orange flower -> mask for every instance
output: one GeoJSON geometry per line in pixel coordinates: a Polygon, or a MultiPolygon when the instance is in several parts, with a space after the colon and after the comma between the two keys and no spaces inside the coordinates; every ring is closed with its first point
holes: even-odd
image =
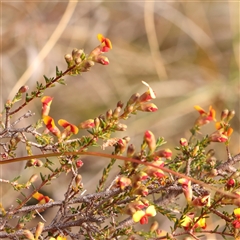
{"type": "Polygon", "coordinates": [[[45,196],[42,194],[38,192],[35,193],[31,196],[40,202],[39,203],[39,204],[43,204],[47,203],[54,200],[52,200],[52,199],[47,196],[45,196]]]}
{"type": "Polygon", "coordinates": [[[61,138],[64,139],[70,136],[72,135],[70,134],[77,134],[78,132],[78,128],[74,125],[70,123],[63,119],[60,119],[58,122],[58,124],[64,128],[64,130],[62,134],[61,133],[61,138]]]}
{"type": "Polygon", "coordinates": [[[70,123],[63,119],[60,119],[58,122],[58,124],[64,128],[64,130],[62,134],[58,128],[57,128],[53,119],[49,116],[45,116],[44,115],[43,120],[48,130],[53,134],[59,138],[64,139],[68,137],[72,134],[77,134],[78,132],[78,128],[74,125],[70,123]]]}
{"type": "Polygon", "coordinates": [[[48,130],[53,134],[58,137],[62,136],[61,135],[61,132],[60,131],[56,126],[54,121],[53,118],[52,118],[49,116],[44,116],[43,118],[43,122],[44,122],[48,130]]]}
{"type": "Polygon", "coordinates": [[[104,52],[108,52],[110,48],[111,49],[112,49],[112,45],[110,40],[109,39],[104,37],[102,34],[98,34],[97,37],[98,39],[101,43],[101,51],[104,52]]]}
{"type": "Polygon", "coordinates": [[[199,118],[196,120],[195,125],[201,126],[206,124],[210,122],[211,121],[216,121],[215,117],[216,113],[214,109],[213,109],[211,105],[209,108],[209,112],[207,112],[199,106],[197,105],[193,107],[200,113],[200,114],[199,118]]]}

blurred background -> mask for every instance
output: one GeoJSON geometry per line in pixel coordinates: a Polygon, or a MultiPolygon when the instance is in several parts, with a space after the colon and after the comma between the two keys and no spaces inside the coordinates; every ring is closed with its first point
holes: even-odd
{"type": "MultiPolygon", "coordinates": [[[[192,106],[199,105],[206,110],[211,104],[217,111],[217,119],[220,119],[221,110],[227,108],[236,111],[236,115],[232,121],[232,125],[234,129],[230,146],[230,152],[234,155],[240,152],[239,103],[240,88],[239,78],[239,2],[202,2],[139,2],[135,1],[117,2],[87,2],[81,1],[77,3],[59,2],[26,2],[2,2],[2,41],[1,86],[2,90],[1,108],[6,100],[11,98],[22,85],[28,85],[32,91],[37,82],[44,82],[43,75],[54,78],[56,65],[63,71],[67,68],[63,55],[71,52],[73,48],[83,48],[87,54],[99,44],[96,35],[101,33],[112,41],[113,49],[106,55],[111,63],[107,67],[97,64],[88,72],[76,77],[65,77],[67,86],[58,85],[46,91],[45,95],[54,96],[50,114],[55,120],[63,118],[77,125],[82,121],[104,114],[110,108],[114,109],[119,100],[125,103],[133,93],[146,91],[146,87],[140,81],[144,81],[150,84],[158,97],[153,102],[157,105],[159,110],[154,113],[140,113],[123,122],[128,125],[128,131],[115,134],[119,137],[129,136],[133,144],[139,149],[144,131],[149,129],[157,136],[163,136],[168,143],[164,147],[174,149],[181,137],[189,138],[190,134],[189,130],[193,125],[198,113],[192,106]]],[[[91,192],[90,186],[95,187],[103,168],[110,160],[83,157],[84,166],[80,172],[83,176],[85,187],[91,192]]],[[[11,175],[21,175],[24,180],[40,170],[23,170],[25,163],[2,166],[0,170],[3,177],[11,175]]],[[[35,118],[27,119],[23,124],[34,122],[41,117],[41,106],[40,99],[29,104],[28,109],[35,113],[35,118]]],[[[51,185],[64,187],[51,198],[60,199],[68,182],[66,176],[51,185]]],[[[227,156],[225,149],[222,144],[216,143],[210,146],[217,149],[216,154],[217,159],[226,160],[227,156]]],[[[9,186],[3,186],[3,202],[9,202],[9,186]]],[[[203,134],[215,131],[214,122],[203,128],[203,134]]],[[[25,149],[21,149],[20,157],[26,155],[25,149]]],[[[48,186],[45,191],[50,191],[52,187],[48,186]]],[[[88,133],[82,131],[79,136],[88,133]]],[[[112,149],[106,149],[110,154],[112,149]]]]}

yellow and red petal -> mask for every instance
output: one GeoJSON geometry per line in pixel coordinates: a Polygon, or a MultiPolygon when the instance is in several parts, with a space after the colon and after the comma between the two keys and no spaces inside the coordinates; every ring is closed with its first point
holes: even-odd
{"type": "Polygon", "coordinates": [[[214,121],[216,121],[215,116],[216,116],[216,112],[212,107],[211,105],[209,108],[209,111],[208,116],[214,121]]]}
{"type": "Polygon", "coordinates": [[[98,40],[102,43],[104,40],[105,39],[103,35],[102,34],[98,34],[97,36],[98,40]]]}
{"type": "Polygon", "coordinates": [[[201,114],[199,115],[207,114],[204,109],[197,105],[194,106],[194,108],[201,114]]]}
{"type": "Polygon", "coordinates": [[[44,197],[44,195],[38,192],[37,192],[33,194],[32,197],[39,201],[41,201],[44,197]]]}
{"type": "Polygon", "coordinates": [[[74,125],[63,119],[60,119],[58,122],[59,125],[66,129],[67,128],[69,127],[71,133],[77,134],[78,133],[78,129],[77,126],[74,125]]]}
{"type": "Polygon", "coordinates": [[[132,216],[133,221],[135,222],[139,222],[141,218],[145,215],[145,212],[143,210],[139,210],[135,212],[132,216]]]}
{"type": "Polygon", "coordinates": [[[101,34],[98,34],[97,36],[98,40],[102,43],[104,43],[107,48],[112,49],[112,45],[110,39],[106,38],[101,34]]]}
{"type": "Polygon", "coordinates": [[[240,218],[240,208],[236,208],[235,210],[234,208],[234,215],[238,218],[240,218]]]}
{"type": "Polygon", "coordinates": [[[146,215],[149,216],[154,217],[152,216],[156,216],[156,210],[154,205],[149,205],[151,206],[147,207],[146,211],[146,215]]]}
{"type": "Polygon", "coordinates": [[[49,104],[50,105],[53,99],[53,97],[48,96],[44,96],[41,100],[41,102],[45,104],[49,104]]]}
{"type": "Polygon", "coordinates": [[[43,118],[43,122],[44,122],[48,130],[52,133],[58,137],[60,137],[61,133],[59,129],[57,128],[53,119],[54,118],[52,118],[49,116],[44,116],[43,118]]]}

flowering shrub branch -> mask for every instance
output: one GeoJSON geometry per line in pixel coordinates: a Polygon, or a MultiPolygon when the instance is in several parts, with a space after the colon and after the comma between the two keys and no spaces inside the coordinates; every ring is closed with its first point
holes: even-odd
{"type": "Polygon", "coordinates": [[[57,121],[51,117],[51,107],[54,103],[54,97],[44,95],[46,89],[53,87],[55,83],[65,84],[63,77],[67,75],[79,75],[90,70],[97,63],[108,66],[109,60],[104,54],[112,49],[112,44],[110,40],[99,34],[98,39],[101,43],[88,54],[81,49],[73,49],[72,54],[66,54],[67,69],[63,72],[56,68],[56,76],[52,78],[44,77],[45,84],[37,82],[36,90],[28,94],[28,86],[21,87],[13,99],[7,101],[1,116],[0,133],[1,158],[0,164],[3,168],[10,163],[26,161],[25,172],[30,168],[40,168],[40,174],[34,173],[26,182],[21,183],[21,177],[5,179],[0,178],[1,184],[6,184],[14,191],[21,192],[21,198],[15,199],[17,205],[12,203],[11,207],[0,205],[0,239],[68,239],[117,239],[121,237],[128,239],[134,239],[139,236],[145,239],[176,239],[183,234],[200,240],[199,234],[218,234],[238,238],[240,226],[240,204],[239,177],[238,170],[235,166],[240,160],[240,152],[234,156],[230,153],[230,142],[233,131],[230,122],[236,111],[223,110],[218,121],[216,112],[211,105],[207,112],[199,106],[194,106],[199,115],[191,129],[189,139],[181,138],[175,150],[163,147],[166,143],[163,137],[155,137],[154,133],[147,129],[143,134],[142,144],[136,149],[129,136],[121,137],[112,137],[112,133],[127,131],[127,125],[122,122],[140,111],[153,113],[159,109],[153,102],[157,95],[147,82],[142,82],[147,88],[143,94],[134,93],[125,104],[119,101],[114,109],[110,109],[100,116],[94,116],[79,123],[73,123],[61,118],[57,121]],[[82,180],[81,169],[84,163],[81,158],[82,155],[107,158],[111,160],[103,170],[95,191],[87,194],[82,180]],[[70,176],[62,200],[53,199],[44,192],[45,186],[51,184],[53,180],[66,175],[70,176]],[[42,105],[42,117],[35,123],[21,128],[17,127],[18,123],[35,115],[30,111],[24,113],[24,107],[31,101],[41,101],[42,105]],[[206,148],[215,144],[223,144],[226,148],[228,159],[221,161],[215,158],[213,148],[206,152],[206,148]],[[224,229],[219,231],[217,226],[211,228],[208,224],[208,220],[212,215],[225,221],[224,229]],[[160,215],[172,221],[172,227],[165,233],[156,219],[160,215]],[[200,134],[201,129],[212,120],[216,122],[214,130],[208,135],[204,136],[200,134]],[[111,180],[110,173],[117,160],[124,160],[123,164],[119,166],[119,173],[111,180]],[[43,214],[48,212],[50,208],[56,209],[55,214],[50,221],[46,221],[43,214]],[[105,151],[113,147],[112,153],[89,151],[89,147],[100,148],[105,151]],[[227,212],[221,209],[227,205],[235,206],[232,212],[227,212]],[[185,200],[182,205],[177,205],[175,200],[184,195],[185,200]],[[18,156],[18,148],[25,148],[26,156],[18,156]],[[79,132],[85,129],[89,132],[87,136],[79,136],[79,132]],[[40,221],[34,227],[31,223],[38,216],[40,221]],[[22,111],[22,115],[14,120],[15,114],[22,111]],[[147,229],[143,230],[139,226],[149,224],[147,229]],[[58,162],[52,161],[52,157],[57,157],[58,162]],[[33,198],[36,204],[29,204],[33,198]],[[36,150],[42,154],[32,154],[36,150]],[[21,100],[20,106],[15,105],[21,100]]]}

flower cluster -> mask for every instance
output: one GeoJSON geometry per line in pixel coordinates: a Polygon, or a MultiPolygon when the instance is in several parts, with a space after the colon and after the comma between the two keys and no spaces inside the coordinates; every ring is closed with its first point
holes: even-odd
{"type": "MultiPolygon", "coordinates": [[[[73,134],[77,134],[78,132],[78,128],[74,125],[63,119],[60,119],[57,123],[65,129],[61,132],[55,124],[54,120],[52,117],[48,116],[50,110],[50,106],[53,98],[48,96],[46,96],[42,98],[42,115],[43,121],[46,126],[47,130],[51,132],[54,135],[58,137],[59,141],[62,141],[68,138],[73,134]]],[[[45,133],[47,133],[46,130],[45,133]]]]}
{"type": "Polygon", "coordinates": [[[73,49],[72,54],[67,54],[65,55],[65,59],[68,65],[68,68],[74,68],[68,73],[71,75],[75,75],[80,74],[80,73],[89,71],[92,66],[94,66],[95,63],[99,63],[103,65],[108,65],[109,61],[107,57],[103,55],[102,54],[109,51],[112,47],[111,41],[107,38],[105,38],[102,34],[98,34],[97,38],[100,42],[100,45],[93,49],[89,55],[85,54],[83,49],[76,49],[78,48],[73,49]]]}
{"type": "Polygon", "coordinates": [[[215,126],[217,130],[209,136],[209,140],[212,142],[228,142],[230,137],[233,132],[233,129],[231,128],[229,123],[232,118],[234,117],[235,113],[235,111],[229,111],[228,109],[224,109],[226,110],[222,111],[221,117],[221,121],[216,122],[215,126]]]}
{"type": "MultiPolygon", "coordinates": [[[[235,111],[230,111],[226,109],[222,111],[222,112],[220,121],[216,122],[215,126],[217,130],[211,134],[208,138],[210,142],[228,142],[229,138],[234,130],[230,127],[229,121],[234,117],[235,113],[235,111]]],[[[195,122],[195,125],[197,128],[203,125],[207,124],[212,121],[216,121],[215,114],[216,116],[216,112],[212,107],[212,106],[209,107],[209,111],[207,112],[199,106],[195,106],[195,108],[200,114],[200,115],[195,122]]],[[[186,144],[182,139],[181,144],[186,144]]]]}
{"type": "Polygon", "coordinates": [[[199,228],[205,229],[207,227],[206,222],[206,216],[204,217],[197,217],[193,216],[196,214],[192,213],[190,213],[188,214],[183,216],[180,224],[181,224],[182,228],[183,226],[185,230],[187,230],[194,229],[192,230],[199,228]]]}

